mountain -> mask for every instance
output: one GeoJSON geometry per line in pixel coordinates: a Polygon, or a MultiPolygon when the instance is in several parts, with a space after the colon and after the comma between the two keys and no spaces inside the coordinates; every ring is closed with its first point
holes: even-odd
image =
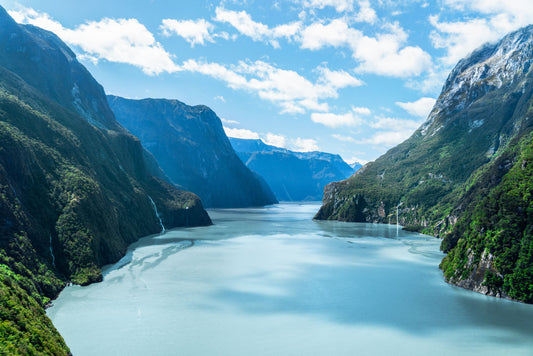
{"type": "Polygon", "coordinates": [[[364,166],[358,162],[354,162],[354,163],[348,165],[354,170],[354,172],[358,170],[364,166]]]}
{"type": "Polygon", "coordinates": [[[0,6],[0,140],[0,354],[68,354],[68,348],[45,314],[43,306],[56,296],[67,282],[88,284],[102,279],[100,267],[116,261],[124,255],[128,245],[143,236],[160,232],[163,224],[168,228],[189,225],[207,225],[211,222],[198,197],[192,193],[183,191],[152,175],[150,170],[158,169],[145,153],[139,141],[117,122],[107,103],[103,89],[77,60],[72,51],[53,34],[33,26],[18,25],[0,6]]]}
{"type": "Polygon", "coordinates": [[[256,172],[264,178],[279,200],[290,201],[318,200],[322,197],[324,186],[333,181],[347,178],[355,172],[340,156],[322,152],[295,152],[266,144],[261,140],[230,138],[231,143],[242,161],[252,170],[256,172]]]}
{"type": "Polygon", "coordinates": [[[412,230],[420,231],[444,238],[441,248],[448,253],[441,265],[447,281],[479,292],[533,303],[533,246],[532,242],[533,216],[531,170],[531,162],[533,115],[533,25],[505,36],[499,43],[483,46],[458,63],[449,76],[437,101],[426,122],[406,141],[390,150],[374,162],[369,163],[348,180],[330,184],[325,189],[323,205],[315,218],[368,222],[396,223],[396,212],[399,216],[399,223],[412,230]]]}
{"type": "Polygon", "coordinates": [[[156,99],[131,100],[115,96],[108,96],[108,102],[118,121],[140,139],[145,148],[153,154],[160,166],[172,181],[179,186],[198,194],[205,206],[221,208],[230,208],[267,205],[277,203],[275,196],[267,186],[239,160],[225,134],[221,121],[211,109],[205,106],[190,106],[176,100],[156,99]]]}

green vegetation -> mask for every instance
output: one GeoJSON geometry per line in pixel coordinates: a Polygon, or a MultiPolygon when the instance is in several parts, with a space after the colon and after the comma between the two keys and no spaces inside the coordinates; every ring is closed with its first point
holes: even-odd
{"type": "Polygon", "coordinates": [[[181,191],[167,183],[153,177],[146,165],[140,141],[131,135],[116,122],[108,106],[102,88],[74,58],[74,54],[56,37],[35,27],[18,26],[0,7],[0,118],[0,354],[68,354],[68,348],[45,314],[44,308],[68,282],[86,284],[102,280],[100,266],[117,261],[123,255],[128,245],[143,236],[159,232],[160,226],[148,197],[152,196],[167,228],[210,224],[210,220],[199,199],[192,193],[181,191]],[[21,43],[29,50],[22,52],[8,50],[21,43]],[[79,89],[73,102],[73,87],[79,89]],[[37,63],[28,53],[39,58],[37,63]]]}
{"type": "Polygon", "coordinates": [[[443,248],[448,254],[441,263],[446,279],[455,282],[467,278],[482,259],[484,253],[494,257],[487,266],[488,270],[484,277],[483,286],[487,287],[489,292],[495,294],[501,292],[513,299],[533,303],[533,154],[533,134],[529,134],[509,149],[478,176],[475,183],[469,188],[469,195],[476,197],[469,205],[465,213],[454,227],[452,233],[443,240],[443,248]],[[506,170],[502,178],[497,177],[495,170],[506,170]],[[480,190],[491,188],[487,194],[481,194],[480,190]]]}
{"type": "Polygon", "coordinates": [[[138,141],[125,132],[103,131],[88,124],[86,120],[48,100],[0,66],[0,269],[2,288],[0,343],[0,354],[66,354],[69,350],[44,313],[44,306],[58,294],[67,281],[83,285],[102,280],[100,266],[118,260],[131,242],[142,236],[158,232],[160,228],[147,195],[151,195],[158,205],[167,227],[205,224],[210,222],[197,197],[191,193],[179,191],[168,184],[150,176],[144,167],[141,147],[138,141]]]}
{"type": "Polygon", "coordinates": [[[70,352],[64,341],[52,324],[49,318],[45,315],[43,307],[30,294],[35,294],[27,279],[15,273],[6,265],[0,263],[0,355],[69,355],[70,352]]]}
{"type": "MultiPolygon", "coordinates": [[[[495,48],[485,48],[459,63],[450,76],[428,121],[407,140],[363,168],[348,180],[330,184],[325,191],[326,201],[316,216],[317,219],[334,219],[346,221],[396,223],[396,212],[398,208],[399,223],[411,231],[417,231],[443,238],[442,249],[449,253],[441,265],[446,279],[452,283],[485,293],[532,303],[533,283],[532,237],[533,227],[531,192],[533,186],[531,164],[533,118],[533,72],[530,65],[530,52],[520,49],[513,53],[514,65],[511,74],[508,68],[490,68],[490,56],[500,49],[496,43],[495,48]],[[494,73],[502,73],[496,86],[493,77],[476,80],[472,74],[490,70],[494,73]]],[[[502,45],[503,51],[515,47],[502,45]]],[[[497,57],[494,66],[502,65],[497,57]]]]}
{"type": "MultiPolygon", "coordinates": [[[[489,141],[484,145],[475,145],[477,153],[472,147],[465,156],[466,142],[457,142],[458,133],[442,131],[442,137],[426,139],[418,132],[409,140],[393,149],[375,162],[364,167],[364,171],[343,183],[337,183],[329,188],[332,198],[321,209],[316,218],[336,219],[348,221],[396,222],[396,207],[398,206],[400,222],[407,230],[421,232],[444,238],[442,248],[448,255],[441,264],[446,280],[462,286],[462,281],[471,280],[476,289],[492,295],[499,295],[533,304],[533,208],[531,196],[533,188],[532,153],[533,142],[530,124],[522,124],[523,131],[505,144],[500,149],[489,161],[485,155],[489,141]],[[454,164],[445,160],[447,156],[453,157],[454,164]],[[470,162],[477,162],[477,170],[470,162]]],[[[479,138],[463,137],[460,141],[474,140],[479,143],[479,138]]],[[[526,115],[514,120],[519,122],[531,114],[528,110],[526,115]]],[[[491,131],[482,131],[489,137],[491,131]]],[[[505,126],[497,131],[504,132],[505,126]]]]}

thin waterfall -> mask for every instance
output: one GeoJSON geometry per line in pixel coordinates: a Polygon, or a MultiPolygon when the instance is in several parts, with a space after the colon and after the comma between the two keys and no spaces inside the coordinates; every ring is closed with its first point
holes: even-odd
{"type": "Polygon", "coordinates": [[[398,229],[399,223],[399,205],[397,205],[396,218],[397,216],[397,222],[396,224],[398,229]]]}
{"type": "Polygon", "coordinates": [[[157,207],[153,200],[149,195],[148,197],[151,203],[153,209],[156,215],[159,220],[160,225],[162,230],[161,231],[160,233],[163,234],[167,231],[166,230],[164,226],[160,215],[157,209],[157,207]]]}
{"type": "Polygon", "coordinates": [[[403,203],[404,202],[399,202],[397,206],[396,214],[397,222],[396,220],[397,230],[397,235],[399,232],[399,205],[400,207],[403,203]]]}
{"type": "Polygon", "coordinates": [[[50,232],[49,237],[49,249],[52,260],[52,264],[54,268],[56,267],[55,264],[55,256],[53,250],[52,238],[52,234],[50,232]]]}

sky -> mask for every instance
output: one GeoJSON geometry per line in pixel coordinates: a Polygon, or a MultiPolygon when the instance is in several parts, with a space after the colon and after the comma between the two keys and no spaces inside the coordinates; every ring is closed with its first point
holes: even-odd
{"type": "Polygon", "coordinates": [[[30,23],[54,32],[74,50],[78,58],[104,87],[107,93],[135,99],[150,97],[176,99],[190,105],[208,105],[221,119],[228,137],[259,138],[269,144],[299,151],[317,150],[339,154],[348,162],[364,163],[375,159],[410,136],[426,119],[450,71],[458,61],[483,44],[496,41],[507,33],[529,24],[533,18],[533,0],[281,0],[273,1],[245,0],[197,1],[163,0],[109,1],[7,0],[0,3],[19,23],[30,23]]]}

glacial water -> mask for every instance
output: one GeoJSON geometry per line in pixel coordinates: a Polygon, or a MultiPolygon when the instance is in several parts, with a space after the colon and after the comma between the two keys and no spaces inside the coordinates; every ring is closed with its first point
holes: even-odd
{"type": "Polygon", "coordinates": [[[72,286],[65,289],[47,312],[75,355],[433,355],[533,355],[533,306],[488,297],[445,284],[437,266],[444,255],[439,250],[439,239],[397,230],[396,226],[312,221],[312,216],[319,209],[317,204],[283,204],[261,209],[213,210],[209,212],[215,224],[209,227],[174,229],[161,235],[144,238],[134,245],[120,262],[105,269],[103,282],[86,287],[72,286]]]}

